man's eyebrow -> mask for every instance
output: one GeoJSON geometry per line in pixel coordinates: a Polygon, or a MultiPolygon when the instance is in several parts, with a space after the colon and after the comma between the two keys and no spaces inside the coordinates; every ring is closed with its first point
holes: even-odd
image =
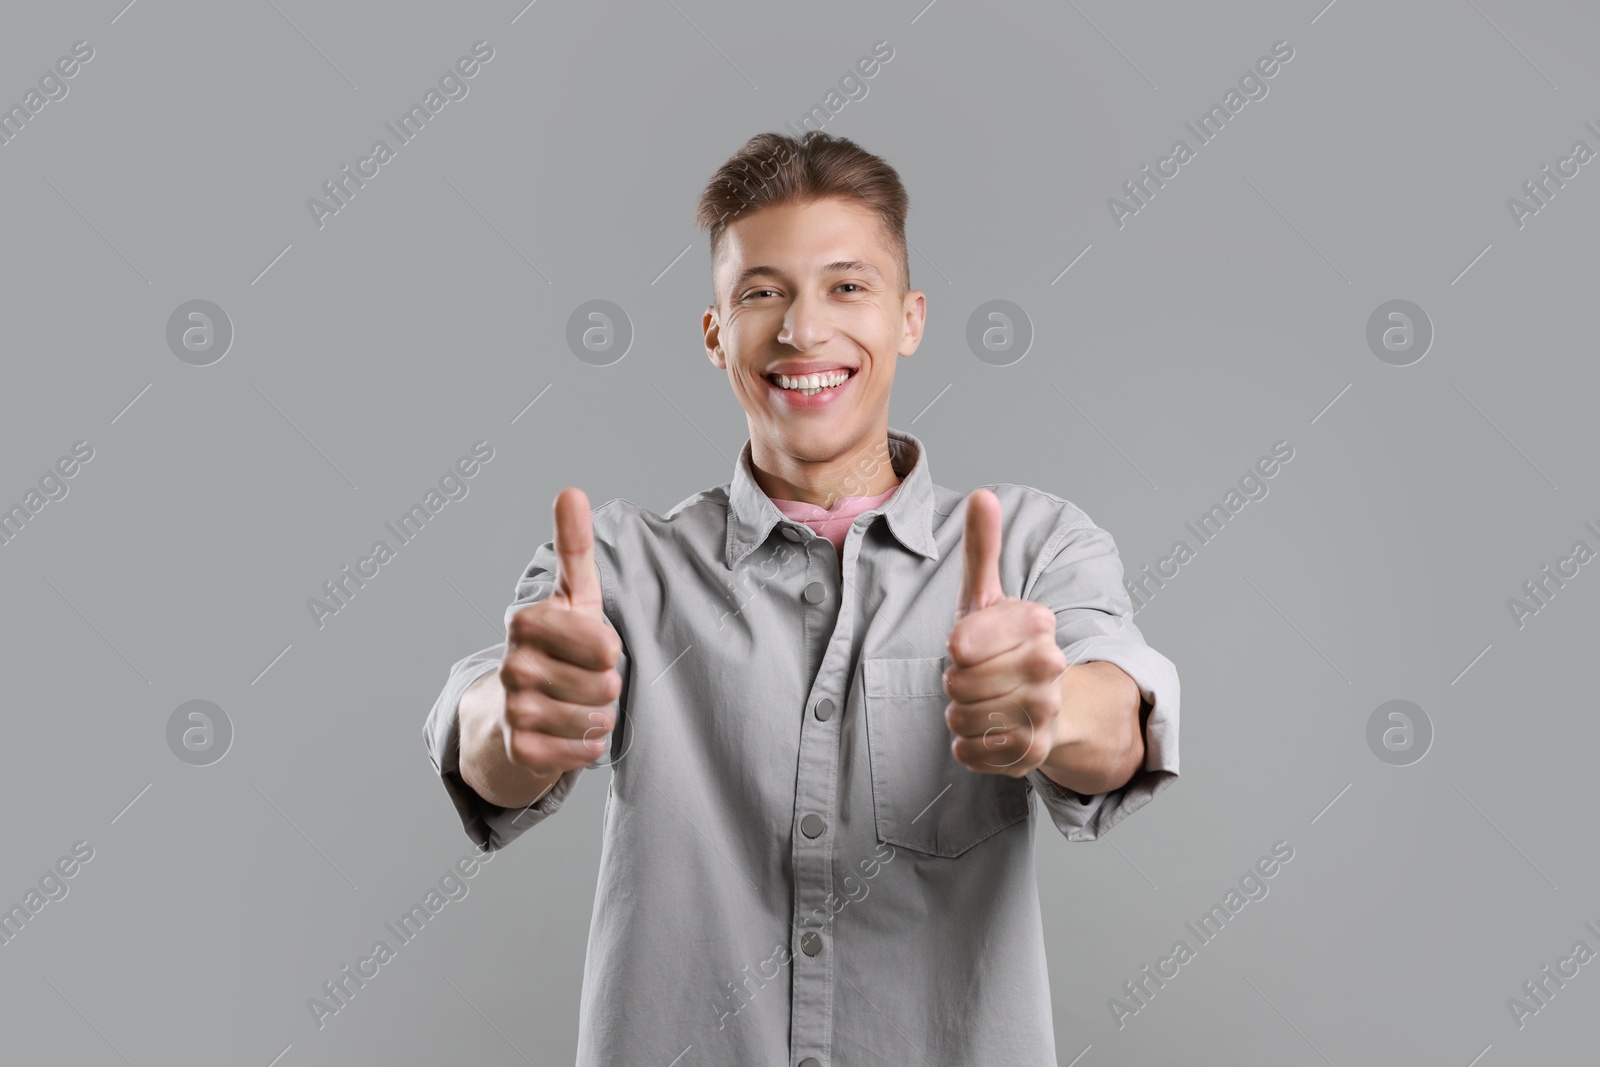
{"type": "Polygon", "coordinates": [[[882,276],[880,271],[872,264],[857,260],[840,260],[827,265],[822,269],[826,273],[835,273],[852,272],[870,274],[881,280],[882,276]]]}
{"type": "MultiPolygon", "coordinates": [[[[882,281],[882,273],[871,264],[860,260],[839,260],[826,265],[821,269],[825,273],[853,272],[872,275],[882,281]]],[[[776,267],[765,265],[749,267],[740,273],[733,282],[733,288],[737,290],[749,282],[757,278],[784,278],[783,272],[776,267]]]]}

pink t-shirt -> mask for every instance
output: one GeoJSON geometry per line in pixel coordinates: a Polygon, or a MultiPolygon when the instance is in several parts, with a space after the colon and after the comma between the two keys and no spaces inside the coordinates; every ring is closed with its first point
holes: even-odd
{"type": "Polygon", "coordinates": [[[831,509],[826,509],[818,505],[806,502],[773,498],[773,503],[786,518],[801,522],[834,544],[841,558],[845,536],[853,520],[863,513],[883,505],[898,489],[898,484],[880,495],[845,497],[835,501],[831,509]]]}

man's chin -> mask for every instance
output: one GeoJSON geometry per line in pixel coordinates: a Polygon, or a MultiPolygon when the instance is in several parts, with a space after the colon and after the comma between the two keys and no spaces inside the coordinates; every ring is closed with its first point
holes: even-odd
{"type": "Polygon", "coordinates": [[[859,418],[840,417],[842,413],[829,413],[804,414],[801,418],[779,416],[770,420],[765,438],[769,447],[804,462],[819,463],[834,461],[850,452],[869,430],[859,418]]]}

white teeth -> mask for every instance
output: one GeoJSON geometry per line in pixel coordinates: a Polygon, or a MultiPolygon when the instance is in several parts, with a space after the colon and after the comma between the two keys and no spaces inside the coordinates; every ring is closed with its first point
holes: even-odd
{"type": "Polygon", "coordinates": [[[774,375],[781,389],[801,391],[803,395],[812,396],[826,388],[834,387],[843,383],[851,375],[846,371],[833,371],[820,374],[812,374],[800,376],[774,375]]]}

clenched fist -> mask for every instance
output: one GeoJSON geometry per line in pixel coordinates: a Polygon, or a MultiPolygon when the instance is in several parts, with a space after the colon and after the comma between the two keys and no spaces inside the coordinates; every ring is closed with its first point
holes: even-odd
{"type": "Polygon", "coordinates": [[[499,677],[505,692],[503,715],[499,724],[508,761],[543,776],[590,765],[604,750],[617,716],[612,706],[621,693],[622,679],[616,668],[622,651],[620,639],[605,621],[590,509],[586,495],[578,488],[567,488],[556,496],[554,546],[558,559],[555,587],[548,598],[520,609],[512,618],[499,677]]]}
{"type": "Polygon", "coordinates": [[[947,647],[954,665],[945,672],[945,691],[951,698],[944,717],[953,734],[952,751],[957,761],[975,771],[1019,777],[1040,766],[1055,747],[1062,707],[1061,677],[1069,665],[1057,642],[1055,613],[1045,605],[1003,594],[999,573],[1001,518],[999,500],[990,490],[975,490],[968,499],[963,541],[963,578],[957,612],[947,647]]]}

